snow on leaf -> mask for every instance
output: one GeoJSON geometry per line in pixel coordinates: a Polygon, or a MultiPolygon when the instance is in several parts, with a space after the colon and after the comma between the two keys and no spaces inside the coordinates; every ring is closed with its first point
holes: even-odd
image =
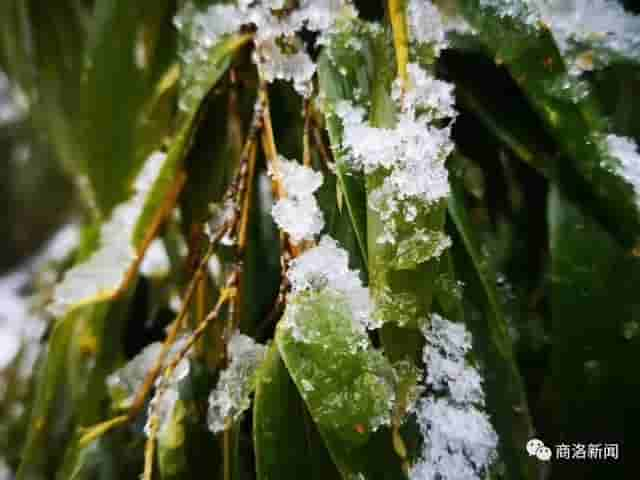
{"type": "Polygon", "coordinates": [[[287,197],[277,201],[273,207],[271,213],[277,225],[290,236],[293,243],[298,243],[304,240],[312,240],[314,236],[319,234],[324,226],[324,217],[313,194],[321,185],[323,180],[322,174],[314,171],[310,168],[284,158],[280,157],[278,164],[278,173],[271,172],[272,175],[282,182],[287,197]]]}
{"type": "Polygon", "coordinates": [[[423,359],[427,368],[426,385],[439,396],[431,395],[421,400],[415,409],[421,432],[425,439],[424,448],[419,461],[411,468],[410,479],[471,480],[480,480],[497,457],[498,437],[486,413],[480,410],[485,403],[481,375],[465,358],[471,347],[471,336],[464,324],[449,321],[436,314],[432,314],[430,327],[422,329],[427,341],[423,354],[423,359]]]}
{"type": "Polygon", "coordinates": [[[480,7],[494,10],[497,15],[502,18],[510,18],[515,19],[523,24],[537,29],[541,19],[539,11],[535,3],[536,0],[480,0],[480,7]]]}
{"type": "Polygon", "coordinates": [[[409,24],[409,34],[412,42],[428,44],[432,44],[436,57],[442,49],[447,47],[446,37],[444,21],[439,11],[430,0],[410,0],[407,9],[407,17],[409,24]]]}
{"type": "Polygon", "coordinates": [[[636,199],[636,203],[640,209],[640,153],[637,145],[632,139],[611,134],[606,136],[606,147],[608,150],[608,154],[618,162],[618,167],[616,171],[633,189],[636,199]]]}
{"type": "Polygon", "coordinates": [[[294,87],[297,92],[306,97],[310,96],[312,88],[311,80],[316,70],[316,66],[307,53],[303,50],[301,45],[296,46],[296,51],[291,53],[283,52],[281,47],[273,40],[269,39],[259,44],[256,48],[254,58],[264,79],[268,82],[272,82],[278,79],[293,82],[294,87]]]}
{"type": "Polygon", "coordinates": [[[253,25],[256,29],[254,40],[256,46],[254,60],[265,80],[271,82],[277,79],[292,81],[295,89],[303,96],[309,96],[311,92],[311,79],[315,72],[316,67],[306,51],[307,47],[296,34],[303,30],[327,33],[340,15],[353,14],[353,9],[346,0],[302,0],[295,9],[286,9],[287,5],[283,0],[259,0],[253,1],[239,0],[236,4],[212,5],[204,12],[195,12],[193,4],[189,3],[174,20],[179,30],[190,26],[190,35],[193,44],[201,46],[189,54],[188,63],[204,57],[206,50],[216,43],[221,36],[237,31],[244,25],[253,25]]]}
{"type": "MultiPolygon", "coordinates": [[[[147,346],[123,366],[110,374],[106,379],[106,383],[110,393],[118,408],[128,408],[142,385],[149,371],[154,367],[163,347],[162,342],[153,342],[147,346]]],[[[185,357],[178,365],[174,371],[170,382],[174,384],[184,378],[188,373],[189,368],[187,359],[185,357]]],[[[187,336],[182,336],[174,342],[166,358],[169,359],[183,348],[187,340],[187,336]]]]}
{"type": "Polygon", "coordinates": [[[22,104],[25,103],[17,101],[21,98],[12,92],[9,80],[4,72],[0,71],[0,127],[6,125],[15,123],[24,118],[26,114],[26,106],[22,104]]]}
{"type": "Polygon", "coordinates": [[[264,359],[266,352],[266,347],[256,342],[250,337],[237,332],[230,338],[228,346],[229,366],[221,372],[216,388],[209,394],[208,427],[215,434],[225,429],[228,420],[236,421],[242,413],[250,407],[250,396],[254,389],[256,372],[264,359]]]}
{"type": "Polygon", "coordinates": [[[497,436],[486,414],[471,406],[456,406],[446,399],[430,399],[421,402],[418,408],[418,420],[422,433],[426,440],[425,447],[421,458],[411,469],[409,477],[412,480],[480,480],[484,478],[484,473],[496,458],[497,436]]]}
{"type": "Polygon", "coordinates": [[[621,4],[615,0],[535,0],[541,12],[542,21],[549,27],[560,50],[570,63],[570,72],[577,73],[603,67],[618,58],[625,58],[636,62],[640,61],[640,16],[627,12],[621,4]]]}
{"type": "MultiPolygon", "coordinates": [[[[457,114],[454,108],[455,100],[453,94],[454,85],[448,82],[438,80],[426,71],[417,63],[409,63],[407,66],[408,80],[408,87],[402,99],[405,107],[414,111],[417,110],[421,119],[430,121],[447,118],[454,118],[457,114]]],[[[397,78],[393,85],[392,98],[399,102],[401,98],[400,82],[397,78]]]]}
{"type": "Polygon", "coordinates": [[[291,286],[291,293],[293,297],[305,292],[326,290],[336,292],[343,296],[349,307],[356,329],[361,330],[378,328],[380,323],[373,315],[373,307],[370,297],[368,288],[364,287],[358,272],[350,269],[348,254],[344,249],[340,248],[335,240],[328,236],[324,236],[317,245],[306,251],[300,256],[292,261],[287,276],[291,286]]]}
{"type": "Polygon", "coordinates": [[[140,272],[147,277],[165,277],[169,272],[170,267],[169,258],[166,249],[161,239],[157,238],[151,242],[140,267],[140,272]]]}
{"type": "Polygon", "coordinates": [[[290,299],[276,335],[277,344],[284,360],[314,419],[324,434],[353,445],[360,445],[366,441],[369,433],[390,422],[395,394],[393,369],[382,353],[373,348],[366,333],[353,317],[352,308],[344,294],[331,289],[302,291],[290,299]]]}
{"type": "Polygon", "coordinates": [[[404,239],[398,243],[397,254],[393,261],[393,267],[396,269],[411,269],[433,258],[439,257],[445,250],[451,246],[451,240],[445,233],[438,231],[428,231],[425,229],[418,229],[411,237],[404,239]]]}
{"type": "Polygon", "coordinates": [[[100,245],[90,258],[67,271],[61,283],[55,287],[54,298],[49,310],[53,315],[60,316],[77,306],[109,298],[117,292],[137,257],[136,246],[133,241],[139,218],[143,213],[148,195],[159,176],[166,157],[164,153],[155,152],[148,158],[134,183],[134,193],[129,200],[117,206],[113,211],[110,218],[100,228],[100,245]]]}
{"type": "Polygon", "coordinates": [[[324,220],[320,209],[315,198],[312,196],[309,197],[295,198],[285,198],[281,199],[274,205],[271,213],[278,226],[289,235],[293,243],[297,244],[305,240],[312,240],[314,236],[319,234],[324,226],[324,220]]]}
{"type": "MultiPolygon", "coordinates": [[[[41,277],[47,274],[47,263],[61,261],[66,257],[76,245],[79,236],[78,227],[74,224],[69,224],[58,230],[32,258],[18,268],[0,278],[0,346],[0,372],[12,364],[20,354],[19,377],[28,378],[32,373],[33,366],[41,349],[40,339],[46,328],[46,320],[37,308],[37,296],[23,294],[24,287],[29,284],[34,274],[39,273],[41,277]]],[[[0,380],[0,392],[3,384],[0,380]]]]}

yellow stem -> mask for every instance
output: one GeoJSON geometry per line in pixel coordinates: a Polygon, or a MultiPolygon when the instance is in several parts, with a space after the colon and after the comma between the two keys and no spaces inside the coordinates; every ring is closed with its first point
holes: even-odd
{"type": "Polygon", "coordinates": [[[180,192],[184,186],[186,181],[186,175],[184,171],[180,171],[173,182],[169,191],[165,197],[160,207],[153,217],[139,248],[137,250],[135,260],[126,272],[124,280],[113,294],[110,299],[116,299],[127,291],[132,281],[137,275],[139,268],[150,245],[157,235],[161,227],[175,205],[180,192]]]}
{"type": "Polygon", "coordinates": [[[312,162],[310,146],[310,139],[311,117],[311,111],[310,102],[307,98],[304,102],[304,117],[303,140],[303,164],[308,167],[311,167],[312,162]]]}
{"type": "Polygon", "coordinates": [[[409,49],[408,30],[406,12],[406,0],[388,0],[388,9],[393,31],[393,35],[396,57],[398,73],[398,77],[401,83],[401,91],[403,95],[406,90],[408,78],[407,66],[409,59],[409,49]]]}

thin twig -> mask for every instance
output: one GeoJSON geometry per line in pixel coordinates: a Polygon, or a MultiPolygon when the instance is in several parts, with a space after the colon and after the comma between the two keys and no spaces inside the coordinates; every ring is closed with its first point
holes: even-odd
{"type": "Polygon", "coordinates": [[[311,113],[311,104],[309,99],[305,99],[304,102],[303,115],[304,119],[303,136],[303,165],[311,168],[312,162],[310,144],[311,113]]]}
{"type": "Polygon", "coordinates": [[[143,480],[152,480],[156,440],[159,428],[159,416],[157,410],[157,405],[164,394],[167,388],[170,379],[177,366],[185,357],[194,345],[204,333],[213,320],[218,317],[222,308],[227,301],[235,295],[235,291],[238,274],[238,270],[233,270],[230,275],[215,306],[189,337],[185,344],[179,352],[175,354],[164,370],[163,375],[156,389],[155,401],[150,404],[148,437],[145,446],[145,462],[143,480]]]}

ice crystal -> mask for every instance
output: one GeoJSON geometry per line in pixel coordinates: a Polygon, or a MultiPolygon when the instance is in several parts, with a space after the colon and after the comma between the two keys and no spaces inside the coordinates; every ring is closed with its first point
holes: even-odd
{"type": "Polygon", "coordinates": [[[635,194],[637,206],[640,208],[640,153],[638,150],[638,146],[632,139],[611,134],[606,137],[606,144],[609,155],[619,162],[619,169],[617,169],[618,174],[632,187],[635,194]]]}
{"type": "MultiPolygon", "coordinates": [[[[336,105],[336,112],[342,120],[344,129],[342,146],[349,152],[351,164],[369,174],[379,171],[386,172],[382,185],[371,192],[369,198],[372,208],[378,212],[384,223],[384,231],[378,242],[392,244],[396,242],[398,222],[414,222],[418,206],[425,207],[447,197],[449,193],[448,175],[444,162],[453,148],[449,127],[439,128],[428,124],[428,119],[439,115],[435,110],[417,117],[414,108],[400,114],[395,128],[391,129],[372,127],[364,121],[364,109],[352,105],[345,100],[336,105]],[[404,207],[404,218],[397,217],[404,207]]],[[[424,92],[414,98],[428,98],[424,92]]],[[[448,105],[448,101],[441,104],[448,105]]]]}
{"type": "Polygon", "coordinates": [[[228,346],[229,366],[221,372],[216,388],[209,394],[208,427],[214,434],[224,430],[227,421],[231,420],[235,421],[250,405],[250,395],[254,388],[256,370],[262,362],[266,353],[266,346],[257,343],[250,337],[237,332],[230,338],[228,346]]]}
{"type": "Polygon", "coordinates": [[[363,326],[354,321],[352,308],[344,294],[330,289],[300,292],[290,299],[276,335],[277,343],[314,419],[321,429],[329,429],[332,434],[350,441],[362,442],[362,435],[366,432],[377,430],[381,425],[389,424],[395,399],[394,372],[386,357],[373,347],[363,326]],[[354,425],[362,428],[354,431],[354,425]]]}
{"type": "Polygon", "coordinates": [[[486,414],[471,406],[458,406],[445,399],[429,399],[421,401],[418,411],[418,420],[422,435],[427,439],[421,459],[412,467],[409,477],[413,480],[481,480],[486,470],[496,458],[496,450],[498,438],[486,414]]]}
{"type": "Polygon", "coordinates": [[[161,277],[166,276],[169,272],[170,267],[169,258],[162,240],[158,239],[154,239],[148,248],[140,267],[140,272],[144,275],[150,277],[161,277]]]}
{"type": "MultiPolygon", "coordinates": [[[[352,11],[349,7],[349,2],[345,0],[302,0],[296,8],[289,11],[284,0],[258,0],[254,1],[240,0],[236,4],[212,5],[206,11],[195,14],[191,32],[192,43],[201,46],[194,54],[202,57],[211,46],[223,35],[236,31],[243,25],[253,25],[256,29],[254,40],[256,49],[254,59],[266,81],[272,82],[277,79],[292,81],[295,89],[302,95],[307,96],[311,93],[311,79],[315,72],[315,65],[307,53],[307,46],[296,35],[303,29],[316,32],[327,32],[339,16],[352,11]]],[[[188,16],[193,14],[193,6],[189,3],[184,12],[177,16],[175,22],[179,29],[184,28],[188,16]]]]}
{"type": "Polygon", "coordinates": [[[434,314],[431,319],[431,325],[423,331],[427,342],[423,354],[423,359],[428,370],[426,383],[439,397],[430,396],[421,400],[415,409],[421,432],[426,440],[420,460],[411,469],[410,478],[418,480],[480,480],[497,456],[498,437],[486,414],[478,408],[484,406],[484,395],[480,374],[465,358],[471,347],[471,336],[464,324],[454,323],[434,314]]]}
{"type": "MultiPolygon", "coordinates": [[[[164,345],[160,342],[153,342],[147,346],[123,366],[113,372],[107,377],[106,382],[110,392],[121,408],[127,408],[142,385],[148,373],[154,367],[164,345]]],[[[188,360],[184,358],[179,363],[175,369],[169,382],[169,390],[176,388],[176,384],[188,374],[189,368],[188,360]]],[[[166,357],[164,366],[184,347],[188,337],[183,336],[175,341],[169,351],[166,357]]]]}
{"type": "Polygon", "coordinates": [[[288,234],[294,243],[298,243],[304,240],[312,240],[314,236],[319,234],[324,226],[324,220],[323,215],[313,194],[321,186],[323,179],[321,174],[308,167],[301,165],[296,162],[279,157],[277,173],[272,171],[271,175],[281,182],[288,197],[279,200],[274,204],[271,214],[279,227],[288,234]]]}
{"type": "Polygon", "coordinates": [[[329,289],[344,296],[350,307],[354,319],[358,322],[359,328],[378,328],[381,324],[372,316],[372,304],[368,288],[364,287],[357,271],[351,270],[348,263],[348,254],[344,249],[340,248],[335,240],[328,236],[323,236],[318,245],[306,251],[299,257],[293,260],[287,275],[291,284],[292,296],[304,291],[311,291],[329,289]]]}
{"type": "MultiPolygon", "coordinates": [[[[368,125],[365,120],[365,110],[346,101],[339,102],[334,110],[343,123],[343,147],[350,152],[352,162],[356,168],[362,168],[367,174],[382,169],[389,171],[381,190],[376,195],[390,198],[388,205],[393,205],[395,200],[414,198],[429,204],[446,197],[449,192],[448,176],[444,163],[453,148],[449,127],[440,128],[429,124],[431,120],[452,117],[455,113],[453,107],[452,86],[431,77],[416,64],[409,64],[410,84],[404,99],[405,111],[400,113],[395,128],[379,128],[368,125]]],[[[400,96],[396,85],[394,97],[399,100],[400,96]]]]}
{"type": "Polygon", "coordinates": [[[49,309],[52,314],[60,317],[78,304],[110,295],[121,285],[129,268],[136,258],[136,251],[132,243],[132,239],[137,220],[142,212],[147,195],[159,173],[166,155],[157,151],[148,158],[134,183],[134,194],[130,199],[115,208],[109,220],[102,225],[100,233],[100,246],[88,260],[75,266],[66,273],[62,282],[55,287],[54,300],[49,309]]]}
{"type": "Polygon", "coordinates": [[[432,44],[436,55],[447,45],[445,37],[446,33],[443,19],[439,11],[430,0],[410,0],[407,11],[407,16],[409,23],[409,33],[412,41],[420,43],[432,44]]]}
{"type": "Polygon", "coordinates": [[[619,55],[639,62],[640,58],[640,16],[627,12],[621,4],[615,0],[534,0],[541,12],[542,20],[551,30],[560,50],[570,62],[570,68],[574,73],[604,66],[619,55]]]}
{"type": "Polygon", "coordinates": [[[163,345],[159,342],[154,342],[145,347],[145,348],[122,367],[109,375],[106,380],[107,386],[114,397],[118,398],[123,406],[129,406],[137,391],[143,383],[148,372],[153,366],[156,359],[160,353],[163,345]]]}
{"type": "Polygon", "coordinates": [[[536,29],[541,19],[539,10],[536,4],[537,0],[480,0],[480,7],[493,10],[499,16],[505,18],[512,18],[518,20],[523,24],[536,29]]]}
{"type": "Polygon", "coordinates": [[[409,85],[404,94],[404,98],[402,98],[400,83],[397,79],[393,85],[392,98],[397,101],[403,100],[405,108],[418,111],[421,120],[426,120],[430,121],[447,118],[452,118],[456,116],[456,112],[454,108],[455,100],[453,94],[454,84],[439,80],[429,74],[419,65],[415,63],[409,63],[407,66],[408,80],[409,85]]]}
{"type": "Polygon", "coordinates": [[[471,347],[471,336],[462,324],[450,322],[434,314],[431,321],[431,329],[424,332],[427,340],[427,344],[424,350],[423,359],[428,371],[426,382],[434,391],[447,392],[453,401],[460,404],[473,403],[480,405],[484,405],[484,395],[481,384],[481,377],[477,370],[465,361],[465,356],[471,347]]]}
{"type": "Polygon", "coordinates": [[[280,155],[278,166],[278,170],[277,174],[272,172],[272,176],[276,176],[282,183],[287,195],[296,197],[309,196],[319,189],[323,182],[323,177],[321,173],[315,171],[311,168],[302,165],[297,162],[288,160],[280,155]]]}
{"type": "Polygon", "coordinates": [[[313,62],[308,54],[299,47],[295,53],[285,53],[275,41],[267,40],[257,46],[255,56],[256,62],[259,66],[262,76],[266,81],[271,82],[278,79],[292,81],[297,92],[307,97],[311,94],[311,80],[316,70],[316,66],[313,62]]]}

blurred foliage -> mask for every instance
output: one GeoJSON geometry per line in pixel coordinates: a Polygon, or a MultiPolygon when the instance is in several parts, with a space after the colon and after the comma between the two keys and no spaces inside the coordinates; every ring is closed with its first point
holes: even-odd
{"type": "MultiPolygon", "coordinates": [[[[320,114],[314,102],[304,103],[287,82],[274,82],[264,91],[252,60],[251,31],[225,35],[192,62],[191,17],[179,33],[172,21],[185,2],[106,0],[3,0],[0,4],[0,74],[7,73],[19,114],[0,125],[0,271],[9,272],[34,254],[61,225],[80,220],[80,242],[46,269],[51,279],[31,274],[18,292],[47,320],[39,357],[30,375],[16,381],[17,366],[0,371],[10,381],[0,387],[0,457],[21,480],[135,478],[155,464],[154,478],[279,479],[300,478],[403,479],[421,444],[414,419],[372,433],[362,429],[388,393],[361,380],[373,371],[392,377],[396,360],[409,359],[417,367],[424,340],[418,327],[432,311],[466,324],[473,335],[474,354],[484,373],[488,412],[500,439],[500,464],[491,479],[632,478],[627,465],[638,446],[638,352],[640,312],[634,281],[640,278],[639,249],[640,215],[632,186],[615,172],[610,159],[593,139],[612,132],[640,142],[640,69],[626,58],[569,79],[568,64],[549,29],[534,27],[516,16],[501,15],[492,5],[507,3],[521,7],[526,1],[443,0],[435,2],[443,11],[459,13],[474,29],[450,34],[449,46],[430,68],[455,85],[457,116],[451,133],[457,148],[448,161],[452,197],[416,220],[420,226],[446,231],[454,243],[446,255],[398,273],[376,240],[381,221],[365,199],[377,179],[350,172],[340,144],[343,132],[335,116],[320,114]],[[337,239],[373,290],[415,294],[421,303],[407,326],[389,325],[362,341],[376,354],[349,351],[351,321],[334,298],[313,297],[283,305],[282,255],[288,249],[269,213],[277,193],[266,175],[272,154],[264,137],[267,117],[255,119],[254,105],[268,109],[278,150],[290,159],[309,154],[311,164],[326,177],[317,197],[326,220],[325,232],[337,239]],[[63,273],[101,249],[99,233],[117,207],[133,197],[135,179],[154,150],[167,155],[134,223],[128,268],[106,295],[94,295],[55,318],[42,312],[63,273]],[[189,356],[189,374],[179,382],[176,405],[150,454],[145,430],[149,399],[144,397],[127,413],[111,398],[106,378],[154,341],[174,341],[179,328],[202,329],[189,356]],[[230,361],[225,345],[235,328],[267,345],[267,356],[255,375],[251,409],[222,433],[212,434],[207,427],[207,397],[230,361]],[[544,465],[526,455],[525,442],[534,436],[548,443],[619,443],[622,459],[616,462],[556,462],[544,465]],[[247,237],[243,245],[210,244],[209,237],[239,185],[247,237]],[[284,313],[319,328],[321,339],[301,345],[277,324],[284,313]],[[166,273],[143,272],[138,261],[149,255],[155,238],[167,253],[166,273]],[[357,395],[327,417],[323,401],[358,386],[357,395]],[[208,313],[232,291],[234,301],[213,321],[208,313]],[[586,94],[551,87],[563,81],[578,82],[586,94]],[[309,393],[302,382],[311,378],[319,390],[309,393]],[[240,265],[244,266],[237,284],[227,285],[240,265]],[[9,415],[11,402],[20,402],[20,412],[9,415]],[[310,153],[302,146],[305,132],[309,137],[310,153]],[[115,429],[101,422],[116,419],[115,429]]],[[[359,1],[360,23],[335,45],[312,52],[318,63],[316,87],[327,107],[363,94],[377,126],[395,126],[389,88],[396,74],[393,38],[385,2],[359,1]],[[374,35],[365,26],[374,19],[386,27],[374,35]],[[347,42],[357,37],[364,47],[354,50],[347,42]]],[[[221,2],[198,0],[198,9],[221,2]]]]}

